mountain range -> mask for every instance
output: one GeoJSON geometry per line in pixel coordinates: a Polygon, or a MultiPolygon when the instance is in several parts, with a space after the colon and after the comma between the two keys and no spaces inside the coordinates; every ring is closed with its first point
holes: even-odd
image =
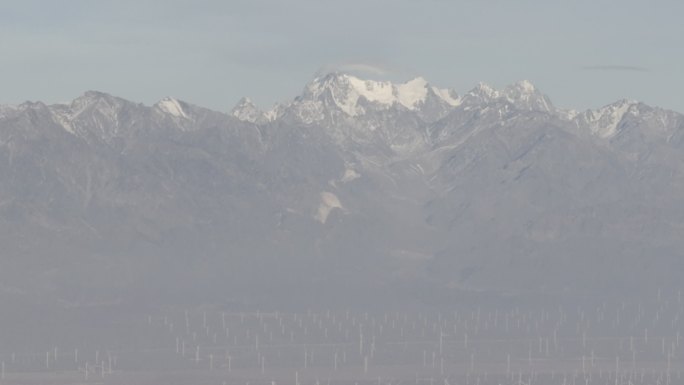
{"type": "Polygon", "coordinates": [[[0,300],[58,301],[69,306],[141,298],[207,299],[279,296],[337,299],[375,293],[432,297],[484,292],[501,294],[622,292],[677,285],[684,266],[684,115],[626,99],[594,110],[578,111],[558,108],[528,80],[498,90],[481,83],[465,94],[433,86],[421,77],[400,84],[364,79],[340,72],[314,78],[295,99],[264,112],[245,97],[227,114],[167,97],[150,107],[92,90],[66,104],[25,103],[0,109],[0,300]]]}

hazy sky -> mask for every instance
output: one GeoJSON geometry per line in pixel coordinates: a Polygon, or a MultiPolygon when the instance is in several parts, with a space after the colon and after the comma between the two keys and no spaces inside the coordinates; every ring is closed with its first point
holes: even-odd
{"type": "Polygon", "coordinates": [[[368,77],[406,80],[420,74],[436,85],[455,88],[461,94],[481,81],[500,87],[520,79],[530,79],[559,106],[577,108],[598,107],[621,98],[635,99],[684,112],[683,1],[531,0],[348,0],[344,1],[306,0],[172,0],[156,1],[134,0],[97,1],[89,0],[0,0],[0,103],[19,103],[25,100],[69,101],[91,88],[151,105],[166,95],[227,112],[241,96],[249,96],[263,107],[295,97],[317,72],[338,69],[361,69],[368,77]]]}

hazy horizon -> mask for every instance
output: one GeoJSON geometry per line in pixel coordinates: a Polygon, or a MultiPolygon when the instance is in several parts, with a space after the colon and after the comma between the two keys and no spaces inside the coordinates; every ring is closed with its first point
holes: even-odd
{"type": "Polygon", "coordinates": [[[684,28],[677,18],[684,10],[682,3],[667,0],[653,5],[637,1],[565,2],[441,1],[417,2],[380,0],[369,2],[352,1],[336,8],[335,3],[304,0],[285,3],[275,1],[195,2],[176,0],[163,3],[123,1],[105,4],[74,0],[53,4],[36,0],[6,3],[0,22],[4,60],[0,64],[1,104],[17,104],[29,99],[53,103],[68,101],[87,90],[98,90],[150,105],[167,95],[221,111],[228,111],[243,95],[251,98],[264,109],[295,96],[317,72],[335,68],[356,68],[371,77],[402,81],[421,75],[438,86],[465,92],[481,81],[498,88],[526,78],[548,94],[556,105],[579,110],[598,107],[626,98],[684,112],[684,78],[679,70],[684,66],[684,54],[677,50],[684,28]]]}

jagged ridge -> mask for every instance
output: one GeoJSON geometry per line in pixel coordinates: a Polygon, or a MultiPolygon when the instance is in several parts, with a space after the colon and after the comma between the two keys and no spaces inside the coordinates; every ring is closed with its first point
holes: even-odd
{"type": "MultiPolygon", "coordinates": [[[[684,190],[684,118],[680,114],[625,100],[596,110],[577,112],[559,109],[531,83],[523,81],[500,90],[481,84],[461,96],[418,79],[401,84],[360,80],[343,74],[333,74],[313,80],[298,98],[264,114],[245,98],[230,114],[215,112],[169,97],[149,107],[97,92],[88,92],[68,104],[48,106],[38,102],[0,108],[0,231],[8,256],[31,256],[24,265],[0,259],[0,272],[15,271],[26,282],[43,282],[47,291],[67,285],[96,285],[89,273],[78,269],[96,259],[104,271],[116,271],[95,280],[111,289],[123,281],[144,286],[150,275],[161,274],[170,285],[204,279],[213,290],[259,278],[265,286],[298,284],[313,276],[332,284],[396,285],[437,284],[439,288],[521,290],[540,285],[586,287],[594,284],[581,267],[605,255],[620,261],[627,271],[648,262],[661,284],[678,279],[675,263],[684,251],[679,231],[684,223],[680,200],[684,190]],[[554,269],[575,269],[577,282],[556,282],[554,269]],[[140,267],[138,274],[126,269],[132,264],[140,267]]],[[[606,284],[630,284],[626,274],[615,274],[608,265],[596,268],[608,277],[606,284]]]]}

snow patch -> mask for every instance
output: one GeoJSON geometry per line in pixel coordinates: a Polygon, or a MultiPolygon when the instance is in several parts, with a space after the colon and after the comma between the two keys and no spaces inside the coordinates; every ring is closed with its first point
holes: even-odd
{"type": "Polygon", "coordinates": [[[460,97],[454,97],[451,90],[445,89],[441,89],[436,87],[432,87],[432,91],[440,98],[445,102],[451,106],[456,107],[462,104],[462,101],[460,97]]]}
{"type": "Polygon", "coordinates": [[[267,121],[273,121],[275,120],[281,115],[282,109],[280,106],[278,106],[264,113],[264,116],[267,121]]]}
{"type": "Polygon", "coordinates": [[[536,92],[536,88],[530,81],[526,80],[522,80],[514,84],[514,86],[521,90],[524,93],[531,94],[536,92]]]}
{"type": "Polygon", "coordinates": [[[487,84],[481,82],[476,85],[476,87],[469,92],[472,94],[476,94],[476,95],[485,97],[488,99],[495,99],[500,97],[500,92],[495,89],[487,84]]]}
{"type": "Polygon", "coordinates": [[[188,114],[184,111],[183,107],[179,101],[170,97],[166,97],[157,103],[155,106],[162,111],[173,116],[183,118],[188,118],[188,114]]]}
{"type": "Polygon", "coordinates": [[[350,102],[355,105],[359,97],[362,96],[369,101],[389,105],[396,101],[393,86],[390,82],[384,82],[378,81],[364,80],[351,76],[345,75],[352,88],[347,102],[350,102]]]}
{"type": "Polygon", "coordinates": [[[424,102],[427,96],[428,84],[426,80],[421,77],[417,77],[417,78],[396,86],[396,96],[399,103],[410,109],[415,109],[420,102],[424,102]]]}
{"type": "Polygon", "coordinates": [[[56,113],[53,115],[57,123],[62,127],[68,132],[74,135],[76,135],[76,131],[71,123],[71,119],[69,117],[59,113],[56,113]]]}
{"type": "Polygon", "coordinates": [[[361,177],[359,173],[352,169],[346,169],[344,174],[341,180],[340,181],[344,183],[346,183],[352,181],[361,177]]]}
{"type": "Polygon", "coordinates": [[[268,120],[265,113],[260,110],[248,97],[243,97],[238,103],[231,111],[231,115],[239,120],[252,123],[260,123],[263,121],[268,120]]]}
{"type": "Polygon", "coordinates": [[[618,129],[619,124],[623,119],[625,115],[629,113],[638,114],[638,110],[636,108],[637,102],[628,100],[623,100],[597,110],[590,110],[585,113],[584,116],[593,134],[602,138],[610,138],[614,136],[618,133],[618,129]]]}
{"type": "Polygon", "coordinates": [[[326,223],[328,217],[331,211],[336,208],[339,209],[343,209],[338,197],[334,194],[330,192],[322,192],[320,195],[320,203],[316,215],[313,217],[321,223],[326,223]]]}
{"type": "Polygon", "coordinates": [[[558,109],[557,111],[557,115],[563,119],[566,120],[571,121],[577,118],[580,114],[580,112],[576,110],[572,109],[565,110],[563,109],[558,109]]]}
{"type": "Polygon", "coordinates": [[[296,112],[298,119],[307,124],[322,120],[325,116],[325,111],[324,107],[320,102],[316,101],[311,101],[307,100],[300,103],[298,108],[296,112]]]}

